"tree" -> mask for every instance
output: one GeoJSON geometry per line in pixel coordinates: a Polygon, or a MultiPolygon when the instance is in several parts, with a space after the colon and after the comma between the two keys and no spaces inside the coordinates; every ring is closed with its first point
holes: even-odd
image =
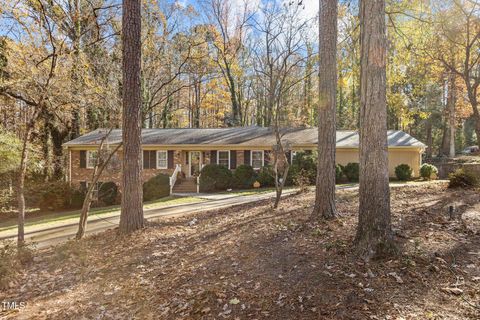
{"type": "MultiPolygon", "coordinates": [[[[436,28],[434,28],[433,41],[429,46],[436,49],[431,54],[433,58],[438,60],[451,72],[463,80],[468,98],[473,112],[473,117],[475,120],[475,131],[478,139],[480,136],[480,115],[478,93],[480,85],[480,20],[479,16],[480,12],[480,4],[476,1],[470,1],[453,0],[442,2],[432,13],[436,28]],[[454,55],[458,55],[457,59],[454,55]]],[[[452,133],[454,129],[452,125],[454,115],[449,122],[450,122],[452,133]]],[[[450,104],[450,113],[454,110],[455,106],[450,104]]],[[[447,149],[450,150],[449,145],[447,149]]]]}
{"type": "Polygon", "coordinates": [[[303,35],[307,31],[308,22],[301,19],[299,13],[301,1],[299,3],[293,2],[289,5],[268,4],[262,8],[263,20],[255,23],[255,29],[261,36],[254,51],[255,59],[255,68],[261,89],[265,95],[265,112],[263,112],[263,125],[272,126],[276,141],[273,152],[274,160],[273,167],[275,175],[276,197],[274,208],[278,206],[289,169],[289,164],[286,154],[289,150],[288,141],[284,141],[283,136],[285,131],[281,127],[293,125],[289,118],[292,110],[288,109],[291,96],[295,88],[300,87],[305,78],[305,74],[301,72],[305,66],[308,56],[305,55],[306,47],[303,35]]]}
{"type": "Polygon", "coordinates": [[[359,197],[359,219],[355,241],[358,253],[366,259],[392,253],[395,247],[391,225],[390,198],[388,166],[387,131],[386,82],[386,54],[387,48],[385,14],[385,0],[360,0],[361,51],[361,79],[360,83],[361,91],[360,120],[360,174],[359,197]]]}
{"type": "Polygon", "coordinates": [[[123,143],[122,180],[122,200],[120,221],[119,228],[121,233],[129,233],[144,227],[141,168],[141,2],[138,0],[123,0],[122,35],[123,49],[123,122],[122,139],[123,143]]]}
{"type": "Polygon", "coordinates": [[[229,89],[232,107],[232,115],[231,124],[235,126],[243,124],[242,121],[242,97],[241,92],[243,83],[241,83],[241,74],[244,70],[239,69],[239,63],[241,52],[244,48],[244,41],[246,25],[250,17],[251,12],[247,1],[244,2],[242,8],[236,8],[237,4],[229,1],[217,0],[209,0],[207,7],[209,18],[212,24],[216,27],[213,33],[211,42],[215,50],[215,61],[229,89]]]}
{"type": "Polygon", "coordinates": [[[336,0],[320,0],[319,28],[320,44],[319,54],[320,58],[319,67],[319,93],[318,116],[318,149],[317,172],[316,191],[315,204],[313,214],[316,217],[322,216],[323,218],[330,219],[334,218],[336,214],[335,201],[335,168],[336,134],[336,104],[337,70],[336,64],[337,58],[337,22],[338,4],[336,0]]]}
{"type": "Polygon", "coordinates": [[[94,194],[94,190],[98,189],[98,182],[103,172],[108,169],[111,171],[116,171],[121,169],[114,164],[112,165],[112,160],[122,145],[121,143],[113,148],[109,148],[108,139],[113,129],[109,129],[102,138],[97,150],[97,156],[90,183],[87,188],[80,215],[78,230],[76,236],[76,240],[82,239],[86,231],[87,221],[94,194]]]}

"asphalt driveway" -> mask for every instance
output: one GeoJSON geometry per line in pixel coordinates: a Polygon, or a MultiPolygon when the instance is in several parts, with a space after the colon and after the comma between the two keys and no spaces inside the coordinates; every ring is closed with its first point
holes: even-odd
{"type": "MultiPolygon", "coordinates": [[[[237,205],[249,203],[271,198],[275,196],[275,192],[268,192],[264,193],[243,195],[228,195],[203,198],[204,201],[145,210],[144,215],[147,220],[155,220],[164,217],[173,217],[193,214],[210,210],[225,208],[237,205]]],[[[25,237],[26,241],[35,243],[37,248],[42,248],[64,242],[69,239],[74,238],[78,227],[78,219],[67,221],[59,221],[52,223],[39,223],[25,228],[25,237]]],[[[99,215],[91,214],[89,217],[86,235],[97,233],[117,227],[119,222],[120,215],[120,211],[116,211],[108,215],[99,215]]],[[[15,240],[17,235],[17,228],[0,231],[0,240],[15,240]]],[[[295,192],[295,190],[285,190],[283,194],[286,196],[295,192]]]]}

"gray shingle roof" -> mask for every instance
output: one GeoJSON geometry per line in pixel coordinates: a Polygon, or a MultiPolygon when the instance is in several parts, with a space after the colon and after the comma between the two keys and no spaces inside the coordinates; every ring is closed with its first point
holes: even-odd
{"type": "MultiPolygon", "coordinates": [[[[252,126],[248,127],[239,127],[208,129],[142,129],[142,145],[236,145],[252,147],[257,146],[268,146],[276,144],[273,129],[269,128],[252,126]]],[[[298,145],[309,145],[316,144],[318,140],[317,135],[317,128],[289,128],[282,131],[283,136],[282,140],[290,142],[293,146],[298,145]]],[[[388,131],[388,143],[390,147],[414,147],[425,148],[424,144],[403,131],[388,131]]],[[[98,144],[108,131],[105,129],[98,129],[64,144],[64,146],[76,146],[93,145],[98,144]]],[[[336,139],[337,141],[337,147],[346,148],[357,148],[359,144],[359,136],[357,131],[337,131],[336,139]]],[[[122,137],[122,133],[120,129],[115,129],[111,133],[108,139],[108,143],[115,144],[120,142],[122,137]]]]}

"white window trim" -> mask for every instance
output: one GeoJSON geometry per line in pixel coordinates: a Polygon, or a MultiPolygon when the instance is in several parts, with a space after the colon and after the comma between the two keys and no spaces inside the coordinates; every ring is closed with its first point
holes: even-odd
{"type": "Polygon", "coordinates": [[[98,159],[98,151],[96,150],[87,150],[86,153],[86,168],[89,169],[94,169],[95,165],[96,164],[91,164],[89,160],[90,158],[90,153],[94,152],[97,153],[97,161],[98,159]]]}
{"type": "Polygon", "coordinates": [[[290,160],[290,164],[293,164],[293,161],[295,156],[297,152],[297,151],[292,150],[290,153],[290,158],[291,158],[290,160]]]}
{"type": "Polygon", "coordinates": [[[231,154],[230,150],[217,150],[217,155],[216,159],[217,165],[220,165],[220,161],[219,156],[220,152],[227,152],[228,156],[228,169],[230,169],[230,158],[231,154]]]}
{"type": "Polygon", "coordinates": [[[168,169],[168,150],[157,150],[156,165],[156,169],[168,169]],[[159,162],[160,158],[159,157],[159,153],[165,153],[166,157],[166,165],[163,167],[159,166],[159,162]]]}
{"type": "Polygon", "coordinates": [[[264,150],[251,150],[250,153],[250,165],[254,168],[252,169],[258,170],[265,166],[265,163],[264,150]],[[262,156],[262,164],[260,168],[257,168],[253,167],[253,153],[255,152],[261,152],[262,156]]]}

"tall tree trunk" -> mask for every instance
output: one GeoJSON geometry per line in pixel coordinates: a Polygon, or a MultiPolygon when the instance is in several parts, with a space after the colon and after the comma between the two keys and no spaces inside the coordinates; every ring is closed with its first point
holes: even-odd
{"type": "Polygon", "coordinates": [[[452,71],[449,76],[449,80],[448,103],[448,114],[449,140],[448,153],[450,158],[455,158],[455,133],[456,129],[455,116],[456,94],[455,73],[454,75],[452,71]]]}
{"type": "Polygon", "coordinates": [[[141,65],[141,2],[138,0],[123,0],[122,32],[123,36],[123,127],[122,136],[123,143],[122,180],[122,204],[119,228],[121,233],[128,233],[140,229],[144,227],[142,183],[141,170],[141,65]]]}
{"type": "Polygon", "coordinates": [[[396,251],[391,224],[390,198],[388,164],[387,129],[386,84],[386,49],[385,0],[360,0],[361,51],[361,68],[360,95],[361,99],[360,112],[360,157],[359,218],[355,242],[359,254],[366,259],[388,255],[396,251]]]}
{"type": "Polygon", "coordinates": [[[81,77],[80,74],[80,67],[81,33],[81,23],[80,19],[81,15],[81,0],[74,0],[74,20],[73,49],[73,62],[72,69],[73,91],[73,96],[75,100],[72,112],[72,122],[70,135],[70,139],[75,139],[80,135],[81,119],[80,115],[81,103],[81,95],[79,94],[80,90],[81,77]]]}
{"type": "Polygon", "coordinates": [[[433,144],[432,127],[433,127],[431,119],[427,119],[426,128],[426,143],[427,141],[426,157],[427,159],[431,159],[433,154],[433,144]]]}
{"type": "Polygon", "coordinates": [[[20,247],[24,245],[25,239],[24,233],[25,217],[25,199],[24,194],[25,178],[27,169],[27,165],[29,152],[28,147],[28,143],[32,129],[30,125],[27,125],[26,131],[23,140],[20,165],[17,179],[17,195],[18,217],[18,222],[17,245],[20,247]]]}
{"type": "Polygon", "coordinates": [[[314,205],[313,216],[317,218],[322,217],[326,219],[330,219],[334,218],[336,214],[335,201],[335,161],[336,139],[336,97],[337,75],[336,55],[337,39],[337,15],[338,5],[337,0],[320,0],[320,21],[319,28],[320,42],[319,54],[320,58],[319,69],[319,94],[318,117],[318,153],[315,207],[314,205]]]}

